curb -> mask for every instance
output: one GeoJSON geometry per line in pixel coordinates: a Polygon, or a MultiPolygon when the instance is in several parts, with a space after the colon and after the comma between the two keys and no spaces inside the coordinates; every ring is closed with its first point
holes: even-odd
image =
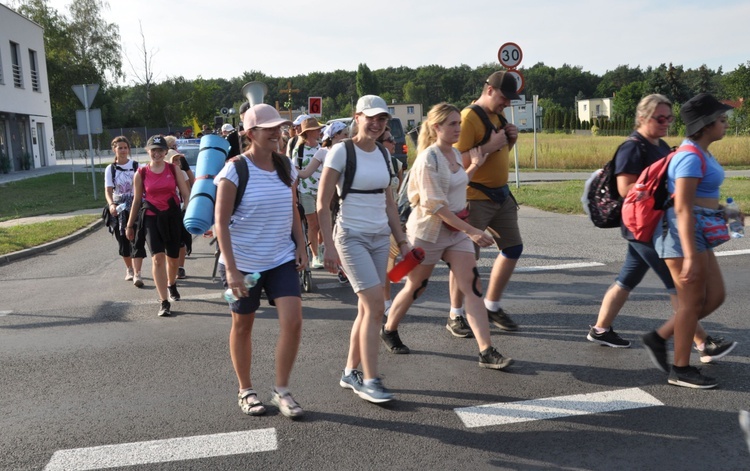
{"type": "Polygon", "coordinates": [[[98,219],[88,226],[73,233],[67,236],[38,246],[25,249],[0,256],[0,266],[6,265],[48,251],[61,247],[84,237],[97,229],[105,223],[102,219],[98,219]]]}

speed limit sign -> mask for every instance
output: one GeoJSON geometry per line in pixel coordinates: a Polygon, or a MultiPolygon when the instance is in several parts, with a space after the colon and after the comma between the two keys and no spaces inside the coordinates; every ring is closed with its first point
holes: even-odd
{"type": "Polygon", "coordinates": [[[509,69],[516,68],[521,63],[523,56],[522,50],[516,43],[508,42],[501,46],[498,52],[498,58],[500,63],[505,67],[509,69]]]}

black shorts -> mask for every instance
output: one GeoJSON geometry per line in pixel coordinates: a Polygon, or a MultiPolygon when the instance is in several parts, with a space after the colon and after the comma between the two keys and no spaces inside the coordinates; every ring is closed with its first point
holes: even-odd
{"type": "Polygon", "coordinates": [[[164,241],[158,228],[157,223],[157,217],[154,215],[143,215],[143,221],[146,241],[152,256],[159,253],[166,253],[166,256],[172,258],[178,258],[182,240],[180,239],[172,241],[164,241]]]}
{"type": "MultiPolygon", "coordinates": [[[[249,295],[229,304],[231,311],[238,314],[250,314],[255,313],[260,305],[260,300],[261,290],[265,290],[267,298],[272,306],[275,306],[275,299],[290,296],[301,297],[301,291],[298,272],[297,274],[295,261],[293,260],[269,270],[261,272],[260,278],[255,286],[249,290],[249,295]]],[[[226,277],[226,269],[224,265],[220,263],[219,271],[223,286],[225,290],[229,288],[226,277]]],[[[249,273],[240,271],[244,276],[249,273]]]]}

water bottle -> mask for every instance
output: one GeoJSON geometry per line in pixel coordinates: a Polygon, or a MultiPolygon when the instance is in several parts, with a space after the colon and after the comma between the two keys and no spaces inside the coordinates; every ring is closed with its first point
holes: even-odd
{"type": "MultiPolygon", "coordinates": [[[[256,272],[248,273],[244,278],[244,283],[245,287],[249,290],[255,286],[260,278],[260,274],[256,272]]],[[[229,303],[237,302],[239,298],[234,294],[231,287],[224,292],[224,299],[229,303]]]]}
{"type": "Polygon", "coordinates": [[[388,274],[389,279],[394,283],[396,283],[409,273],[411,270],[423,261],[425,257],[425,253],[423,249],[419,247],[415,247],[405,256],[403,260],[396,264],[388,274]]]}
{"type": "Polygon", "coordinates": [[[127,208],[127,203],[122,203],[117,206],[116,207],[116,212],[118,215],[122,213],[122,211],[126,210],[127,208]]]}
{"type": "Polygon", "coordinates": [[[744,225],[740,218],[740,209],[739,207],[732,197],[727,197],[724,211],[727,218],[730,234],[732,238],[740,238],[744,237],[744,225]]]}

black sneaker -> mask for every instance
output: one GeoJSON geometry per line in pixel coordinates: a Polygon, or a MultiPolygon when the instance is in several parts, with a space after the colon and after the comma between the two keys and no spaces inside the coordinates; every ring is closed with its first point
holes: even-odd
{"type": "Polygon", "coordinates": [[[179,301],[180,299],[180,295],[178,291],[177,290],[177,285],[176,283],[172,285],[168,285],[169,296],[169,300],[172,301],[179,301]]]}
{"type": "Polygon", "coordinates": [[[643,345],[647,352],[653,364],[660,370],[665,373],[670,373],[670,367],[667,358],[666,340],[661,338],[655,330],[642,336],[643,345]]]}
{"type": "Polygon", "coordinates": [[[339,269],[337,275],[338,280],[340,284],[344,285],[349,283],[349,281],[346,275],[343,270],[339,269]]]}
{"type": "Polygon", "coordinates": [[[600,334],[596,332],[593,326],[590,326],[590,330],[587,336],[587,339],[592,342],[615,348],[628,348],[631,344],[630,342],[621,338],[611,327],[606,331],[600,334]]]}
{"type": "Polygon", "coordinates": [[[714,338],[708,336],[705,341],[705,346],[703,351],[698,350],[700,354],[700,361],[703,363],[710,363],[715,360],[723,357],[731,352],[738,343],[734,341],[725,341],[724,338],[714,338]]]}
{"type": "Polygon", "coordinates": [[[506,331],[514,331],[518,330],[518,326],[508,315],[501,307],[496,311],[487,310],[489,322],[493,324],[499,328],[506,331]]]}
{"type": "Polygon", "coordinates": [[[177,278],[180,279],[185,279],[186,277],[186,272],[184,268],[185,267],[179,267],[178,270],[177,278]]]}
{"type": "Polygon", "coordinates": [[[461,338],[470,338],[474,336],[468,324],[463,316],[457,316],[454,318],[449,318],[446,325],[446,328],[453,336],[461,338]]]}
{"type": "Polygon", "coordinates": [[[716,387],[718,383],[714,378],[708,377],[701,374],[699,368],[687,366],[682,372],[677,372],[673,365],[668,379],[668,383],[673,385],[691,388],[704,389],[708,389],[716,387]]]}
{"type": "Polygon", "coordinates": [[[384,326],[382,326],[380,333],[381,338],[388,351],[395,354],[406,354],[410,353],[409,348],[403,344],[400,338],[397,330],[391,331],[386,331],[384,326]]]}
{"type": "Polygon", "coordinates": [[[171,305],[169,301],[167,300],[162,300],[161,302],[161,306],[158,312],[158,316],[162,317],[167,316],[171,316],[171,305]]]}
{"type": "Polygon", "coordinates": [[[489,348],[479,353],[479,361],[478,366],[482,368],[495,369],[500,370],[510,366],[514,361],[510,358],[504,357],[493,347],[489,347],[489,348]]]}

